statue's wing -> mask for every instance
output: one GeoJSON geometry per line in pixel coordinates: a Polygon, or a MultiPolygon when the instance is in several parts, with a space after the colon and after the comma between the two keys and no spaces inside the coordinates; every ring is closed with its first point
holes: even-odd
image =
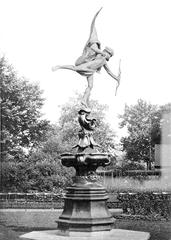
{"type": "Polygon", "coordinates": [[[83,51],[86,50],[87,46],[88,46],[93,43],[98,43],[100,48],[100,41],[98,39],[96,30],[95,25],[95,21],[98,15],[102,8],[95,14],[95,15],[92,21],[90,29],[90,33],[88,41],[87,41],[83,51]]]}

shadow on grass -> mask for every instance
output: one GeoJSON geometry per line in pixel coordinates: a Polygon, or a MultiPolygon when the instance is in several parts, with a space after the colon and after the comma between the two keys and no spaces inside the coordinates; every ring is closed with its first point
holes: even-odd
{"type": "Polygon", "coordinates": [[[18,227],[14,226],[16,227],[10,226],[10,230],[11,229],[16,232],[21,232],[25,233],[33,231],[39,231],[50,230],[54,230],[57,228],[49,228],[41,227],[43,228],[39,227],[38,228],[32,227],[33,228],[23,227],[22,226],[18,227]]]}

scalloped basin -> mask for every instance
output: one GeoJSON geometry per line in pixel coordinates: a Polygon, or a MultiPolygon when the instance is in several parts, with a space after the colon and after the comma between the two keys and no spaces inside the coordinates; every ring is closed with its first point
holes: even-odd
{"type": "Polygon", "coordinates": [[[65,153],[61,155],[61,160],[63,165],[69,167],[75,167],[79,165],[96,165],[97,167],[102,166],[104,167],[110,164],[110,155],[107,153],[78,153],[74,154],[70,153],[65,153]]]}

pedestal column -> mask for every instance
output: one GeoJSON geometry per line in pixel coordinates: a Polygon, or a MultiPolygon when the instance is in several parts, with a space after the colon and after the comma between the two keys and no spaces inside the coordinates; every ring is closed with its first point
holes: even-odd
{"type": "Polygon", "coordinates": [[[108,154],[96,153],[87,154],[79,153],[75,155],[69,154],[62,154],[62,164],[68,167],[73,166],[76,170],[76,175],[74,179],[74,183],[72,187],[67,187],[66,190],[64,209],[62,214],[57,222],[59,230],[85,232],[100,231],[111,230],[114,220],[109,211],[107,207],[106,202],[108,198],[106,191],[100,183],[100,177],[95,172],[98,166],[107,166],[110,162],[108,154]]]}

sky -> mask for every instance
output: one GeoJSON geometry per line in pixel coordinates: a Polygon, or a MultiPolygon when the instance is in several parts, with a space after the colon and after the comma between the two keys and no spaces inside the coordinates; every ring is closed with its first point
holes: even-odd
{"type": "Polygon", "coordinates": [[[135,104],[139,98],[141,98],[152,104],[163,104],[171,102],[171,89],[170,85],[171,77],[171,26],[171,13],[170,15],[171,4],[170,0],[84,0],[0,0],[0,54],[5,55],[11,65],[12,64],[20,76],[24,76],[31,82],[39,82],[40,88],[44,90],[45,104],[42,111],[45,117],[53,122],[57,122],[59,115],[59,105],[65,104],[77,92],[83,94],[87,84],[86,78],[74,72],[65,70],[51,71],[52,66],[67,64],[74,64],[76,59],[81,55],[84,46],[89,36],[91,21],[97,11],[102,7],[103,8],[96,20],[96,27],[99,39],[103,48],[107,46],[111,47],[114,51],[114,55],[110,60],[108,64],[112,72],[117,75],[120,58],[121,60],[121,83],[116,96],[115,93],[116,82],[103,69],[100,74],[95,74],[94,79],[94,86],[92,91],[91,98],[109,106],[106,121],[110,123],[112,128],[116,131],[118,130],[118,115],[123,113],[125,104],[135,104]]]}

